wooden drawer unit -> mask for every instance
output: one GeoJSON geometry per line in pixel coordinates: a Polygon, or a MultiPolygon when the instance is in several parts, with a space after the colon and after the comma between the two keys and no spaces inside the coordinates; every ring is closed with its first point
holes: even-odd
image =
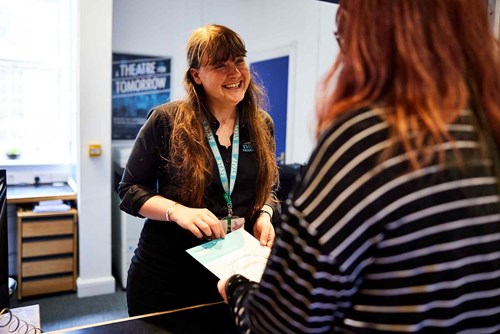
{"type": "Polygon", "coordinates": [[[74,241],[71,235],[70,237],[62,239],[49,240],[39,241],[25,241],[22,246],[22,253],[24,258],[37,257],[42,256],[64,254],[72,254],[74,249],[74,241]]]}
{"type": "Polygon", "coordinates": [[[23,221],[22,237],[40,237],[47,236],[66,235],[70,235],[73,233],[74,223],[71,218],[65,218],[63,219],[43,219],[38,221],[34,220],[23,221]]]}
{"type": "Polygon", "coordinates": [[[77,210],[73,209],[63,212],[52,212],[36,213],[29,210],[19,209],[17,213],[18,221],[18,281],[17,296],[20,301],[23,297],[58,292],[76,290],[77,264],[77,210]]]}
{"type": "Polygon", "coordinates": [[[73,275],[65,275],[60,277],[50,278],[40,278],[36,280],[26,280],[23,285],[23,297],[51,293],[67,291],[75,290],[75,280],[73,275]]]}

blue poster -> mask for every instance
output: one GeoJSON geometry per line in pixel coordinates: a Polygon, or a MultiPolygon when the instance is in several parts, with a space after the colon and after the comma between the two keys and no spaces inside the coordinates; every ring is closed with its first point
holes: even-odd
{"type": "Polygon", "coordinates": [[[278,164],[282,165],[285,164],[286,140],[287,107],[288,91],[288,80],[289,56],[285,56],[251,63],[252,70],[256,75],[256,80],[260,82],[265,88],[268,95],[270,109],[268,111],[274,121],[276,148],[276,156],[278,164]]]}
{"type": "Polygon", "coordinates": [[[171,62],[171,58],[113,53],[112,80],[112,139],[135,139],[139,130],[144,123],[148,112],[153,107],[168,102],[170,98],[171,62]]]}

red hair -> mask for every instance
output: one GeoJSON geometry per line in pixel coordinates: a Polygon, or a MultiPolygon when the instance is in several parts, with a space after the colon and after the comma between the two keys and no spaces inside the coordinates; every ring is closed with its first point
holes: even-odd
{"type": "MultiPolygon", "coordinates": [[[[447,124],[454,121],[463,109],[467,109],[473,101],[479,106],[488,121],[496,141],[500,144],[500,85],[499,46],[488,25],[486,1],[468,0],[341,0],[336,19],[341,46],[341,53],[323,81],[318,107],[318,118],[317,131],[318,135],[342,113],[367,107],[372,108],[380,106],[388,109],[387,116],[394,133],[400,140],[407,152],[420,151],[427,146],[437,143],[448,137],[447,124]],[[418,134],[416,140],[409,140],[409,132],[418,134]]],[[[412,163],[415,168],[419,163],[413,156],[412,163]]]]}

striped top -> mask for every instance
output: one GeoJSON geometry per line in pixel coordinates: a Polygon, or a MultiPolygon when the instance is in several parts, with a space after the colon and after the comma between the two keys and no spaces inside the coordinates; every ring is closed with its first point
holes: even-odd
{"type": "Polygon", "coordinates": [[[455,141],[438,144],[432,149],[455,162],[457,150],[463,158],[463,165],[455,163],[439,164],[438,159],[417,170],[411,169],[406,155],[389,134],[389,125],[381,117],[382,109],[356,111],[341,119],[321,136],[292,199],[288,200],[288,213],[279,227],[269,262],[260,285],[237,276],[229,280],[227,291],[230,305],[238,327],[246,333],[375,333],[379,332],[460,333],[500,333],[500,199],[492,160],[481,154],[471,112],[465,111],[449,129],[455,141]],[[382,161],[381,155],[390,146],[394,148],[382,161]]]}

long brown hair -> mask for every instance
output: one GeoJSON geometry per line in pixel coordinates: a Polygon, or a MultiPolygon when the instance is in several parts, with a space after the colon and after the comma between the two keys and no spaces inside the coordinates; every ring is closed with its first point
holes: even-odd
{"type": "MultiPolygon", "coordinates": [[[[474,101],[486,118],[497,143],[500,143],[500,83],[499,44],[488,27],[486,1],[473,0],[340,0],[340,6],[336,18],[341,49],[340,55],[325,78],[320,90],[324,95],[319,98],[317,135],[329,126],[336,117],[345,112],[366,107],[384,106],[388,111],[387,117],[395,134],[400,140],[406,152],[419,151],[450,137],[446,125],[456,119],[462,110],[468,108],[474,101]],[[409,133],[417,133],[418,139],[410,140],[409,133]]],[[[410,154],[413,167],[418,167],[421,163],[414,155],[410,154]]]]}
{"type": "MultiPolygon", "coordinates": [[[[246,56],[246,50],[242,38],[232,30],[224,26],[211,24],[197,29],[191,34],[186,47],[188,68],[185,74],[184,83],[187,94],[185,101],[181,103],[173,121],[170,145],[170,162],[175,164],[183,184],[188,185],[181,188],[180,198],[190,205],[199,207],[203,206],[203,198],[206,184],[211,179],[213,156],[207,144],[202,124],[202,115],[208,111],[205,95],[202,86],[195,83],[190,73],[190,68],[198,68],[202,65],[211,65],[239,57],[246,56]],[[202,59],[208,59],[208,64],[201,64],[202,59]]],[[[244,98],[238,105],[240,123],[247,125],[250,132],[250,139],[257,155],[258,167],[257,178],[254,191],[255,195],[255,205],[251,214],[256,213],[265,203],[278,181],[278,172],[274,150],[274,141],[270,131],[270,124],[266,123],[265,115],[262,111],[265,104],[265,91],[250,77],[250,82],[244,98]]]]}

